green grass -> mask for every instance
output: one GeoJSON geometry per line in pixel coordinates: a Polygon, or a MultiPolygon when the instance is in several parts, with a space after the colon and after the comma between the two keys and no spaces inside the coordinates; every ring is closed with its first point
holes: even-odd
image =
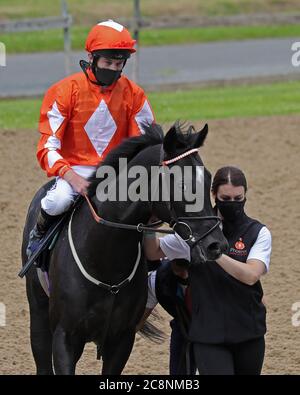
{"type": "MultiPolygon", "coordinates": [[[[155,17],[164,15],[169,16],[200,15],[204,16],[217,15],[228,15],[245,13],[246,14],[250,13],[293,12],[299,10],[299,0],[211,0],[207,1],[199,0],[141,0],[140,4],[142,15],[150,17],[155,17]]],[[[133,12],[133,0],[67,0],[68,7],[77,24],[90,24],[100,19],[123,17],[131,17],[133,12]]],[[[43,0],[0,0],[0,16],[4,19],[6,18],[11,19],[57,15],[60,13],[60,0],[47,1],[43,0]]]]}
{"type": "MultiPolygon", "coordinates": [[[[189,121],[215,119],[233,117],[268,116],[277,115],[300,114],[299,104],[300,100],[300,81],[285,82],[257,85],[251,85],[228,87],[223,88],[219,87],[187,90],[183,91],[179,90],[172,92],[153,92],[148,95],[156,116],[157,122],[161,123],[166,122],[172,122],[177,119],[189,121]]],[[[41,99],[7,100],[0,101],[0,129],[37,129],[37,125],[39,114],[41,99]]]]}
{"type": "Polygon", "coordinates": [[[156,92],[149,95],[154,111],[159,122],[172,121],[179,118],[183,120],[215,119],[233,117],[265,116],[295,114],[300,114],[299,102],[300,98],[300,81],[293,81],[289,82],[255,85],[243,85],[237,86],[199,89],[195,89],[187,91],[165,92],[156,92]]]}
{"type": "MultiPolygon", "coordinates": [[[[140,46],[150,46],[194,43],[218,41],[225,40],[238,40],[262,38],[291,37],[300,37],[300,25],[273,25],[269,26],[240,26],[193,28],[163,29],[147,30],[142,30],[140,37],[140,46]]],[[[0,41],[6,45],[7,53],[26,53],[48,51],[59,51],[63,50],[63,35],[62,30],[50,30],[48,31],[5,34],[0,35],[0,41]]],[[[78,26],[72,27],[72,49],[77,50],[84,50],[84,45],[90,27],[78,26]]]]}
{"type": "Polygon", "coordinates": [[[39,112],[42,99],[24,99],[12,100],[4,99],[0,101],[0,129],[37,129],[37,125],[39,117],[39,112]]]}
{"type": "Polygon", "coordinates": [[[157,45],[178,44],[208,42],[230,40],[239,40],[263,38],[291,37],[300,36],[300,25],[272,25],[268,26],[225,26],[198,28],[164,29],[151,30],[147,31],[142,31],[141,38],[141,45],[157,45]]]}

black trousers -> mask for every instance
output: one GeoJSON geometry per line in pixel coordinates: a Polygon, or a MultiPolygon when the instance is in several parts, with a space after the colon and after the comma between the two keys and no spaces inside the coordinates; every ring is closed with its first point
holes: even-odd
{"type": "Polygon", "coordinates": [[[259,338],[244,342],[235,344],[212,344],[194,343],[193,349],[195,361],[200,375],[260,375],[262,369],[265,351],[265,341],[263,336],[259,338]]]}
{"type": "MultiPolygon", "coordinates": [[[[186,364],[186,344],[183,336],[180,329],[180,326],[174,318],[170,323],[171,329],[172,327],[170,342],[170,348],[169,371],[169,375],[187,375],[186,364]]],[[[195,374],[196,369],[193,356],[193,352],[191,348],[189,358],[190,356],[190,374],[195,374]]]]}

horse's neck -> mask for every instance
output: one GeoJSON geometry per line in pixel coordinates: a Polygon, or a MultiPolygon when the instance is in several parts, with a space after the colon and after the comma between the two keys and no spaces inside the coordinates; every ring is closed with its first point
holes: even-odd
{"type": "Polygon", "coordinates": [[[93,202],[96,208],[98,215],[102,218],[106,220],[119,223],[136,225],[142,222],[142,223],[147,222],[151,215],[150,206],[148,202],[133,202],[129,200],[125,201],[117,201],[113,202],[109,201],[101,202],[97,201],[97,197],[93,197],[93,202]]]}
{"type": "Polygon", "coordinates": [[[131,168],[135,166],[141,166],[146,169],[148,176],[148,181],[147,190],[149,194],[150,188],[149,176],[151,171],[151,167],[159,164],[161,152],[161,144],[153,147],[149,147],[138,154],[127,164],[127,168],[121,170],[116,178],[116,182],[117,186],[116,191],[116,201],[108,201],[100,202],[95,195],[93,199],[98,211],[105,219],[125,223],[136,224],[147,221],[151,215],[151,208],[149,204],[149,195],[147,201],[133,201],[129,195],[129,189],[130,185],[133,181],[132,179],[128,179],[128,174],[131,168]],[[124,193],[127,200],[124,201],[124,193]]]}

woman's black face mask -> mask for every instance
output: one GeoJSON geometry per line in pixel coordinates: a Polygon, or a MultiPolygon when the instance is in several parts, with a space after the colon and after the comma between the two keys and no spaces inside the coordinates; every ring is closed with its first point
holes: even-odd
{"type": "Polygon", "coordinates": [[[246,201],[246,197],[243,201],[222,201],[217,198],[216,199],[216,205],[222,216],[223,216],[224,220],[230,222],[234,222],[240,219],[244,214],[244,206],[246,201]]]}

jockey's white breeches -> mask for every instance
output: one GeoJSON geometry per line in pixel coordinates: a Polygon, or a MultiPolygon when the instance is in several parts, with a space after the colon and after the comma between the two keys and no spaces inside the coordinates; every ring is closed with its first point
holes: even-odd
{"type": "MultiPolygon", "coordinates": [[[[47,214],[55,216],[63,213],[69,209],[74,200],[78,194],[72,187],[69,183],[62,178],[56,176],[56,182],[41,201],[41,207],[47,214]]],[[[85,178],[89,177],[95,172],[96,166],[72,166],[72,169],[79,175],[85,178]]]]}

